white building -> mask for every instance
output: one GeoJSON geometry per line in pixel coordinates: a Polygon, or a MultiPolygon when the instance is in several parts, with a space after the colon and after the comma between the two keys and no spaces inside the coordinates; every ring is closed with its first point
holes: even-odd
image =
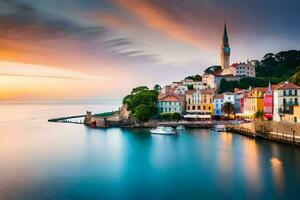
{"type": "Polygon", "coordinates": [[[210,88],[216,88],[215,77],[215,75],[211,74],[204,74],[202,77],[202,82],[208,86],[210,88]]]}
{"type": "Polygon", "coordinates": [[[224,93],[224,102],[230,102],[233,106],[235,103],[235,94],[233,93],[228,92],[224,93]]]}
{"type": "Polygon", "coordinates": [[[233,105],[235,105],[235,95],[234,93],[226,92],[227,93],[223,93],[218,95],[214,98],[214,113],[216,116],[220,116],[223,115],[222,108],[224,104],[224,103],[229,102],[233,105]]]}
{"type": "Polygon", "coordinates": [[[248,77],[254,77],[256,76],[255,67],[251,62],[247,61],[247,63],[236,63],[231,65],[232,74],[235,76],[248,77]]]}
{"type": "Polygon", "coordinates": [[[299,105],[300,97],[300,87],[294,84],[287,82],[285,82],[281,84],[274,90],[274,111],[273,120],[276,121],[281,121],[283,116],[286,114],[293,114],[294,110],[294,106],[295,106],[299,105]]]}
{"type": "Polygon", "coordinates": [[[185,95],[186,91],[188,90],[188,86],[184,85],[180,85],[175,89],[174,93],[181,95],[185,95]]]}

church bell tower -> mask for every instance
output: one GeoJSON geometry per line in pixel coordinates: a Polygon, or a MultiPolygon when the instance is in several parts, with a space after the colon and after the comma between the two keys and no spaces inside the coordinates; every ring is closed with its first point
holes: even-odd
{"type": "Polygon", "coordinates": [[[230,73],[230,50],[228,37],[226,25],[225,23],[224,27],[224,31],[222,40],[221,49],[221,66],[224,74],[230,73]]]}

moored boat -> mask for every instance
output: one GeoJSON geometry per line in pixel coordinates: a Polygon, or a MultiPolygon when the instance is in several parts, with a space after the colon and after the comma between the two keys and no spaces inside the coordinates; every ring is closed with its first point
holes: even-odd
{"type": "Polygon", "coordinates": [[[224,125],[216,125],[211,129],[218,132],[226,132],[226,126],[224,125]]]}
{"type": "Polygon", "coordinates": [[[174,129],[171,127],[164,127],[160,126],[154,129],[152,129],[149,131],[153,134],[169,135],[172,135],[176,133],[174,129]]]}
{"type": "Polygon", "coordinates": [[[185,127],[182,125],[178,125],[176,128],[177,131],[180,131],[185,130],[185,127]]]}

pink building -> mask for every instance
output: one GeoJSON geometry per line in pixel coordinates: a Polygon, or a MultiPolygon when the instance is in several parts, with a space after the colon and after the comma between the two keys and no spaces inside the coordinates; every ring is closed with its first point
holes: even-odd
{"type": "Polygon", "coordinates": [[[264,95],[264,117],[268,119],[272,119],[273,117],[273,107],[274,103],[273,102],[273,90],[270,82],[268,88],[268,89],[266,93],[264,95]]]}

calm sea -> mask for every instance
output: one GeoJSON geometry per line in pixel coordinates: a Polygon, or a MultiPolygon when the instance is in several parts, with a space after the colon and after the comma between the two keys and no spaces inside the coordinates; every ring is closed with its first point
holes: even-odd
{"type": "Polygon", "coordinates": [[[87,110],[95,112],[109,111],[118,108],[118,102],[94,103],[37,103],[33,104],[25,103],[0,103],[0,200],[34,200],[95,199],[222,199],[300,199],[300,149],[263,140],[256,140],[229,133],[216,133],[209,130],[191,129],[184,131],[176,136],[167,136],[151,135],[147,129],[92,129],[76,124],[47,123],[47,119],[53,117],[82,114],[87,110]]]}

